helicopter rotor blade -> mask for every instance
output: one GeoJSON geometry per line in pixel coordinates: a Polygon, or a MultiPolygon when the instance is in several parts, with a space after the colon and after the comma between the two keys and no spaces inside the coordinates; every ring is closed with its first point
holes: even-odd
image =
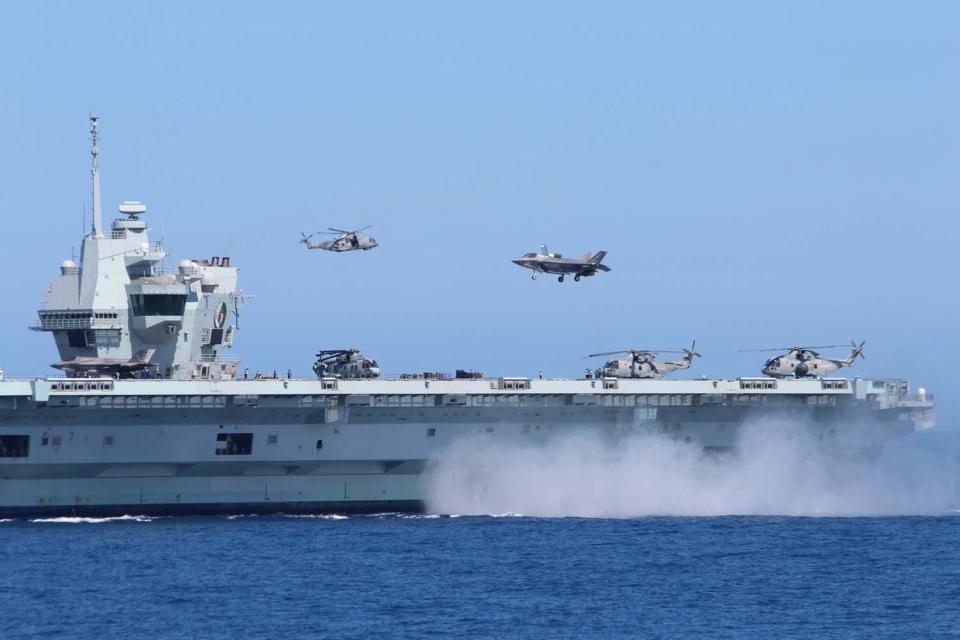
{"type": "Polygon", "coordinates": [[[631,354],[635,357],[642,356],[650,356],[661,353],[678,354],[683,354],[687,351],[679,350],[661,350],[639,349],[627,349],[625,350],[597,353],[586,356],[584,357],[587,358],[602,356],[622,354],[631,354]]]}
{"type": "Polygon", "coordinates": [[[847,346],[845,345],[816,345],[810,346],[804,345],[800,346],[796,346],[773,348],[751,349],[738,350],[738,352],[763,352],[786,351],[817,349],[840,348],[847,346]]]}
{"type": "Polygon", "coordinates": [[[668,354],[682,354],[687,352],[684,350],[665,350],[659,349],[655,350],[647,349],[643,349],[639,350],[634,350],[642,353],[653,354],[659,354],[663,353],[668,354]]]}
{"type": "Polygon", "coordinates": [[[352,235],[366,230],[367,229],[371,228],[372,225],[367,225],[362,228],[354,230],[345,230],[333,228],[332,227],[328,228],[328,232],[336,232],[336,233],[352,235]]]}

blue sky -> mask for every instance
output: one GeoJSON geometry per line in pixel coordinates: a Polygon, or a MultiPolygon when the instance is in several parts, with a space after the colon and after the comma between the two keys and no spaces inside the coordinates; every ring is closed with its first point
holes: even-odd
{"type": "Polygon", "coordinates": [[[251,300],[244,309],[235,352],[255,370],[291,369],[307,376],[315,349],[360,345],[389,372],[475,368],[494,374],[579,375],[587,353],[629,347],[676,348],[698,339],[697,375],[756,375],[761,359],[737,349],[866,339],[868,357],[855,371],[866,376],[902,376],[937,393],[942,426],[958,423],[960,403],[955,399],[958,313],[956,281],[960,90],[957,81],[959,6],[952,2],[738,3],[417,3],[8,3],[0,40],[0,115],[4,124],[1,255],[6,276],[0,279],[0,366],[12,373],[43,373],[56,356],[50,336],[29,332],[41,293],[79,241],[81,206],[89,199],[87,113],[101,115],[104,211],[124,199],[142,199],[172,258],[231,255],[251,300]],[[568,255],[605,249],[612,272],[578,283],[531,278],[509,260],[543,243],[568,255]],[[296,243],[300,232],[372,224],[381,248],[361,255],[308,252],[296,243]]]}

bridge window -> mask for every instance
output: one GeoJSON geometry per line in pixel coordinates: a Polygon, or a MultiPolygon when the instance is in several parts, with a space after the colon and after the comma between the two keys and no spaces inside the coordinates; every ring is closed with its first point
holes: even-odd
{"type": "Polygon", "coordinates": [[[24,458],[28,456],[29,446],[29,435],[4,435],[0,437],[0,457],[24,458]]]}
{"type": "Polygon", "coordinates": [[[252,447],[253,433],[218,433],[216,455],[250,455],[252,452],[252,447]]]}
{"type": "Polygon", "coordinates": [[[121,334],[120,330],[102,329],[86,330],[85,335],[86,343],[91,346],[119,347],[121,339],[121,334]]]}
{"type": "Polygon", "coordinates": [[[182,294],[133,294],[130,298],[134,316],[182,316],[185,308],[186,295],[182,294]]]}

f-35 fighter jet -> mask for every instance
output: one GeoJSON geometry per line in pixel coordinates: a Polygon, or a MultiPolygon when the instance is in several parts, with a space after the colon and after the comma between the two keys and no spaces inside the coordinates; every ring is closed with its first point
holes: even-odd
{"type": "Polygon", "coordinates": [[[550,253],[545,245],[541,245],[540,250],[536,253],[531,252],[512,260],[515,264],[535,271],[531,277],[535,280],[538,273],[547,273],[559,275],[558,281],[563,282],[567,274],[574,274],[574,281],[578,281],[583,277],[595,276],[598,271],[608,272],[612,269],[602,263],[607,251],[601,251],[591,256],[590,252],[586,252],[576,259],[562,257],[560,253],[550,253]]]}

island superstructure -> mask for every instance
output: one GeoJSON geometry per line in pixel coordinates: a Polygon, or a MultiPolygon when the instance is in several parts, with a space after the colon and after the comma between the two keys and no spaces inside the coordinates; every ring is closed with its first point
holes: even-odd
{"type": "Polygon", "coordinates": [[[137,201],[124,201],[109,229],[102,227],[96,122],[92,126],[93,221],[77,263],[66,261],[45,295],[36,330],[52,333],[59,353],[58,376],[0,380],[0,516],[221,513],[398,511],[423,509],[426,464],[462,438],[541,441],[575,429],[613,438],[650,433],[716,450],[735,448],[743,425],[760,421],[793,421],[815,432],[826,446],[877,449],[890,438],[933,425],[933,398],[899,379],[821,378],[640,379],[636,378],[532,379],[521,376],[405,376],[401,379],[380,379],[361,366],[356,378],[333,375],[325,366],[318,369],[318,379],[245,379],[236,360],[223,354],[237,338],[236,316],[244,297],[238,286],[238,272],[228,256],[183,260],[171,271],[164,270],[165,247],[149,239],[146,206],[137,201]]]}

